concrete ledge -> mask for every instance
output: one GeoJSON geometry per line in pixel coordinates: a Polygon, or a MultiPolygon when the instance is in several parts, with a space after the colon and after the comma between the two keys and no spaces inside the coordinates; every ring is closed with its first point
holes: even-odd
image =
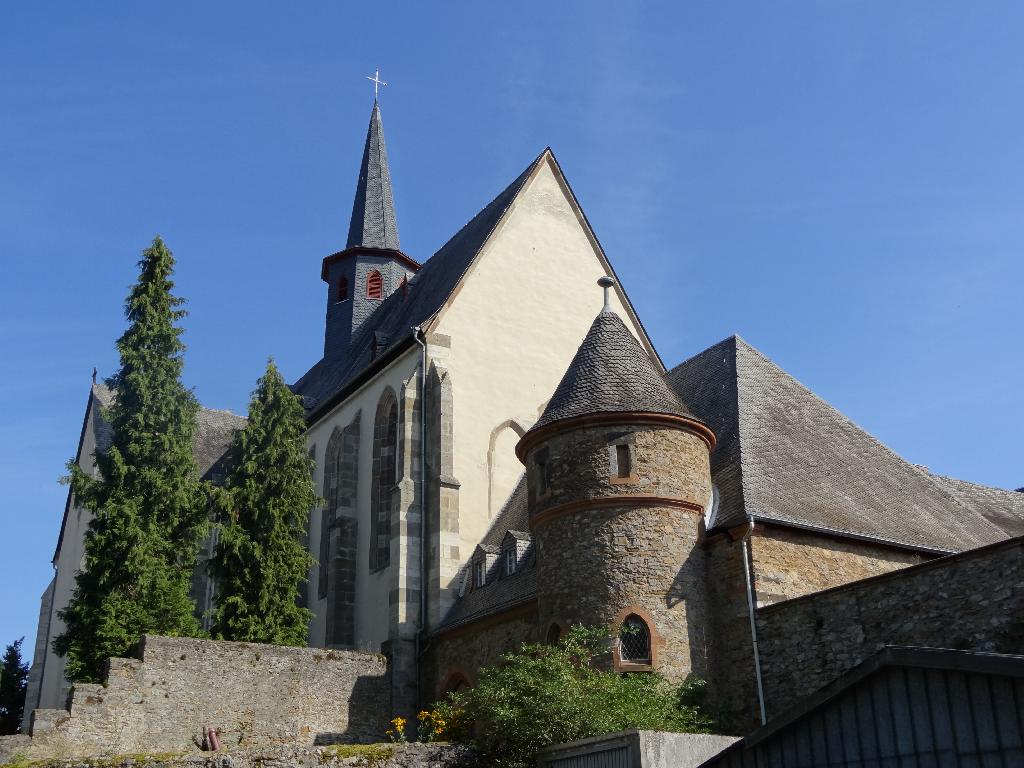
{"type": "Polygon", "coordinates": [[[583,756],[595,756],[603,752],[609,763],[630,768],[693,768],[718,754],[737,741],[740,737],[711,734],[694,734],[653,731],[628,730],[549,747],[541,751],[538,757],[538,768],[568,768],[579,765],[583,756]]]}

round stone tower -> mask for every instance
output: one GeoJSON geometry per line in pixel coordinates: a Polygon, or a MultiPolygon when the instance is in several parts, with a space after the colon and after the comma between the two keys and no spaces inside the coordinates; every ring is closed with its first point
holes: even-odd
{"type": "MultiPolygon", "coordinates": [[[[542,634],[550,641],[571,624],[607,626],[616,633],[612,656],[615,668],[624,671],[656,670],[676,681],[692,672],[708,677],[707,650],[710,644],[703,553],[698,546],[701,518],[712,497],[709,456],[715,440],[713,432],[686,409],[648,353],[607,304],[598,315],[540,419],[523,437],[515,450],[527,469],[530,522],[539,571],[538,608],[542,634]]],[[[606,291],[611,279],[602,278],[606,291]]]]}

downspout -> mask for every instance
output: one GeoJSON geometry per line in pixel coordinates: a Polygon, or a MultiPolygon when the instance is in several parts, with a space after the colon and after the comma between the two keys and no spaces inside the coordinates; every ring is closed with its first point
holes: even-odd
{"type": "Polygon", "coordinates": [[[425,335],[419,325],[413,328],[413,337],[421,349],[421,362],[419,374],[420,422],[420,469],[418,479],[418,500],[420,516],[420,550],[419,555],[420,601],[419,629],[416,635],[415,651],[416,655],[417,693],[417,706],[423,706],[421,658],[422,654],[421,643],[426,630],[427,606],[426,600],[427,590],[426,556],[427,540],[425,485],[427,445],[426,438],[426,400],[425,393],[427,354],[427,347],[424,340],[425,335]]]}
{"type": "Polygon", "coordinates": [[[750,563],[750,554],[751,550],[748,543],[754,531],[755,525],[752,515],[749,519],[749,526],[741,541],[745,577],[748,608],[756,681],[759,705],[760,721],[763,726],[766,722],[766,712],[756,626],[752,574],[750,563]]]}

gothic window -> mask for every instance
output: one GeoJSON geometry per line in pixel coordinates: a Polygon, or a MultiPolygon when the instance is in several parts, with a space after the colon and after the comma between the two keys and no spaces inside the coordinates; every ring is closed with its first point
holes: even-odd
{"type": "Polygon", "coordinates": [[[349,298],[348,294],[349,288],[347,277],[343,276],[338,281],[336,292],[336,301],[341,302],[345,301],[349,298]]]}
{"type": "Polygon", "coordinates": [[[548,627],[545,639],[546,644],[551,645],[555,645],[561,640],[565,633],[565,626],[560,622],[556,620],[551,622],[548,627]]]}
{"type": "Polygon", "coordinates": [[[325,505],[321,512],[320,537],[319,546],[318,599],[326,598],[328,593],[330,562],[330,538],[338,506],[338,496],[340,487],[343,435],[341,430],[334,428],[325,450],[323,494],[325,505]]]}
{"type": "Polygon", "coordinates": [[[375,270],[371,270],[367,276],[366,291],[366,297],[369,299],[381,299],[383,295],[383,283],[381,273],[375,270]]]}
{"type": "Polygon", "coordinates": [[[633,664],[651,664],[651,638],[650,631],[645,621],[635,614],[631,614],[622,623],[619,634],[619,656],[621,661],[633,664]]]}
{"type": "Polygon", "coordinates": [[[394,392],[389,387],[381,397],[376,414],[374,426],[373,456],[371,494],[370,547],[370,570],[381,569],[389,565],[390,554],[391,500],[396,477],[398,417],[397,402],[394,392]]]}

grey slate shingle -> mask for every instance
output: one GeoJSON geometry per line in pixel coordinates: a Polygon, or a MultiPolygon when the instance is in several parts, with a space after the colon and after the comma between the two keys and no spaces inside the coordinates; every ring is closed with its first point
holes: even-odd
{"type": "Polygon", "coordinates": [[[400,246],[385,142],[379,106],[375,100],[371,115],[356,190],[346,248],[358,246],[398,250],[400,246]]]}
{"type": "MultiPolygon", "coordinates": [[[[201,407],[197,416],[197,427],[194,442],[194,453],[201,479],[209,479],[212,473],[219,470],[223,459],[235,436],[245,426],[246,418],[225,410],[210,409],[201,407]]],[[[109,447],[111,439],[110,426],[102,416],[99,409],[95,409],[93,426],[98,451],[103,452],[109,447]]],[[[115,392],[103,384],[97,382],[93,387],[93,393],[100,406],[107,407],[113,402],[115,392]]]]}
{"type": "MultiPolygon", "coordinates": [[[[1004,539],[1007,534],[980,511],[981,495],[972,496],[979,506],[972,510],[956,499],[947,484],[899,457],[735,335],[675,367],[667,376],[674,389],[716,433],[719,442],[712,456],[712,473],[720,494],[720,508],[714,526],[720,528],[746,523],[748,514],[760,519],[867,537],[920,548],[954,553],[1004,539]]],[[[996,493],[995,508],[1007,498],[996,493]]]]}
{"type": "Polygon", "coordinates": [[[658,368],[639,341],[632,334],[618,315],[607,309],[598,314],[543,413],[531,431],[551,423],[579,416],[600,413],[643,412],[693,417],[666,381],[658,368]]]}
{"type": "Polygon", "coordinates": [[[1024,493],[986,486],[940,475],[931,474],[932,478],[946,489],[963,507],[984,518],[1004,532],[1006,539],[1024,535],[1024,493]]]}

